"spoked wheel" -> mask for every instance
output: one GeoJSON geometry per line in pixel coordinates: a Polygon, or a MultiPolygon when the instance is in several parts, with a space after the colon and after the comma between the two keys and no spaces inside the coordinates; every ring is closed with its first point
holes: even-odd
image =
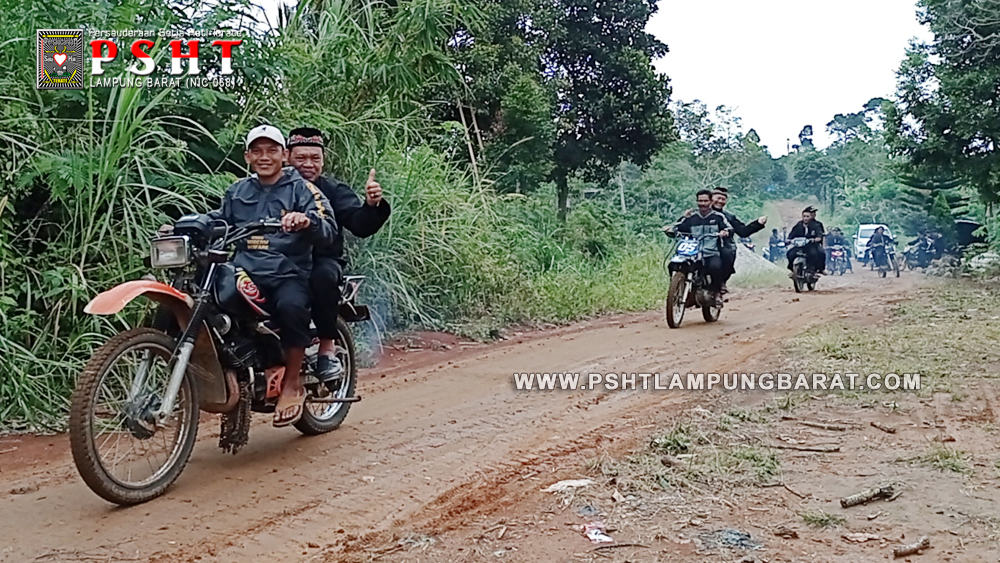
{"type": "Polygon", "coordinates": [[[895,275],[896,278],[900,277],[900,268],[897,260],[893,260],[893,267],[895,275]]]}
{"type": "Polygon", "coordinates": [[[115,336],[95,352],[81,373],[72,397],[69,425],[71,450],[78,471],[88,486],[102,498],[120,505],[138,504],[159,496],[174,482],[187,464],[196,439],[199,413],[197,389],[190,371],[183,378],[173,409],[167,417],[159,421],[153,416],[161,407],[173,365],[171,359],[177,341],[161,332],[150,328],[137,328],[115,336]]]}
{"type": "Polygon", "coordinates": [[[687,294],[687,277],[685,273],[681,272],[676,272],[672,275],[666,303],[666,318],[670,328],[677,328],[681,325],[686,308],[687,294]]]}
{"type": "Polygon", "coordinates": [[[797,294],[802,292],[802,265],[793,265],[793,286],[797,294]]]}
{"type": "MultiPolygon", "coordinates": [[[[338,318],[337,327],[336,353],[344,368],[344,374],[339,385],[333,394],[322,382],[307,386],[308,397],[320,399],[336,398],[340,399],[353,396],[357,378],[357,371],[355,346],[349,326],[342,318],[338,318]]],[[[304,435],[317,435],[329,432],[339,427],[346,417],[352,403],[312,403],[307,399],[303,415],[294,425],[304,435]]]]}

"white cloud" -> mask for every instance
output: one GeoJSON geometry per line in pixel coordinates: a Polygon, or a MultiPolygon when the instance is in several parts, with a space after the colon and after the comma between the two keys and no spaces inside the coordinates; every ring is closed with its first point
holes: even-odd
{"type": "Polygon", "coordinates": [[[838,113],[857,112],[872,97],[891,97],[895,90],[895,74],[912,37],[928,38],[930,33],[917,22],[915,0],[840,0],[836,2],[809,0],[659,0],[659,9],[647,29],[669,46],[671,52],[655,65],[671,78],[675,99],[689,101],[700,99],[711,107],[723,104],[733,108],[747,129],[754,128],[775,157],[786,153],[786,138],[797,144],[797,136],[804,125],[813,125],[817,145],[823,147],[829,143],[825,125],[838,113]]]}

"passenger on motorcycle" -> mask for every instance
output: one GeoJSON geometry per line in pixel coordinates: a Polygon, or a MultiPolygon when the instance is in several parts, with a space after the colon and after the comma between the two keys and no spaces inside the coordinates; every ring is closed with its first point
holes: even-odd
{"type": "MultiPolygon", "coordinates": [[[[810,238],[810,243],[802,248],[790,246],[787,253],[788,269],[792,273],[794,260],[799,254],[804,254],[808,264],[818,273],[824,272],[826,255],[823,251],[822,244],[825,234],[823,224],[815,219],[817,210],[811,206],[805,209],[802,214],[802,220],[796,224],[788,234],[789,243],[794,238],[810,238]]],[[[795,274],[790,273],[790,278],[795,274]]]]}
{"type": "Polygon", "coordinates": [[[265,298],[266,304],[278,326],[286,363],[280,396],[275,410],[274,426],[287,426],[297,421],[302,415],[306,395],[300,375],[306,348],[312,340],[309,333],[310,307],[309,277],[312,266],[313,245],[324,245],[333,242],[336,225],[329,202],[318,188],[306,180],[292,167],[281,167],[288,156],[284,137],[276,127],[264,125],[251,130],[246,139],[245,158],[256,173],[228,187],[219,210],[208,213],[215,219],[222,219],[235,228],[268,218],[281,218],[283,232],[252,237],[238,244],[234,264],[248,273],[265,298]]]}
{"type": "Polygon", "coordinates": [[[338,313],[341,298],[340,291],[344,271],[348,264],[344,243],[343,231],[345,227],[354,235],[363,238],[373,235],[385,224],[391,213],[390,205],[382,197],[382,187],[375,180],[375,169],[371,170],[366,186],[366,198],[363,202],[348,185],[334,178],[323,176],[325,144],[320,130],[311,128],[299,128],[291,131],[289,136],[290,162],[305,179],[316,184],[331,203],[336,225],[333,240],[330,245],[316,247],[313,256],[314,263],[310,281],[313,297],[313,317],[320,342],[317,364],[317,376],[325,385],[334,382],[344,373],[344,368],[336,354],[335,342],[338,313]]]}
{"type": "Polygon", "coordinates": [[[845,252],[847,269],[853,272],[853,268],[851,262],[851,255],[850,248],[840,228],[835,226],[827,236],[825,242],[827,264],[831,264],[832,260],[831,252],[833,247],[838,246],[842,246],[845,252]]]}
{"type": "Polygon", "coordinates": [[[730,234],[722,240],[720,252],[723,262],[724,269],[721,292],[724,294],[728,292],[726,285],[731,276],[735,274],[735,264],[737,253],[737,245],[735,235],[742,237],[749,237],[753,234],[764,229],[768,217],[763,216],[749,224],[744,224],[733,214],[724,209],[728,201],[728,190],[723,187],[718,187],[713,190],[712,209],[725,217],[731,228],[730,234]]]}
{"type": "Polygon", "coordinates": [[[866,245],[871,257],[874,261],[876,267],[886,264],[886,245],[895,244],[895,241],[885,234],[883,227],[878,227],[866,245]]]}
{"type": "Polygon", "coordinates": [[[676,224],[675,229],[677,233],[688,235],[700,241],[704,269],[710,280],[709,291],[712,292],[715,306],[722,307],[722,301],[719,297],[726,274],[726,267],[720,254],[720,238],[724,239],[733,231],[725,216],[712,209],[712,203],[713,193],[708,190],[702,190],[697,193],[698,211],[684,217],[676,224]]]}

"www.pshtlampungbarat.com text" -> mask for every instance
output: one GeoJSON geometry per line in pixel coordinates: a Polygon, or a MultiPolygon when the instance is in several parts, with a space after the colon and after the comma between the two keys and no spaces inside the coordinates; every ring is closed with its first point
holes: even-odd
{"type": "Polygon", "coordinates": [[[521,391],[537,390],[592,391],[600,390],[613,391],[709,391],[713,390],[746,391],[762,390],[767,391],[919,391],[921,375],[916,373],[809,373],[677,373],[622,373],[524,372],[513,374],[512,380],[515,389],[521,391]]]}

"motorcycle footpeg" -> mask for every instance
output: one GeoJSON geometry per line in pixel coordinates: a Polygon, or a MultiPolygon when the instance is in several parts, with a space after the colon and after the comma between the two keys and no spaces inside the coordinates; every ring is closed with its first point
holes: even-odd
{"type": "Polygon", "coordinates": [[[336,397],[322,398],[307,398],[306,403],[323,404],[353,403],[362,401],[361,396],[352,396],[354,397],[334,398],[336,397]]]}

